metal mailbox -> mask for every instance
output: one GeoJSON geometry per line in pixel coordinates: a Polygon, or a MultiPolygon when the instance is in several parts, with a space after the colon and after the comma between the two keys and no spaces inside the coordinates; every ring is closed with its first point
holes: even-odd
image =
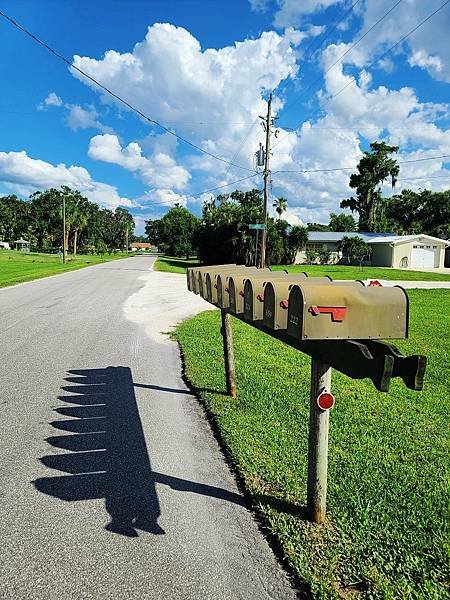
{"type": "Polygon", "coordinates": [[[231,264],[227,264],[211,266],[193,267],[189,269],[191,272],[191,282],[192,290],[194,293],[202,295],[204,298],[206,294],[206,284],[204,275],[209,270],[213,268],[222,268],[220,267],[231,268],[238,266],[234,263],[231,264]]]}
{"type": "Polygon", "coordinates": [[[300,340],[347,339],[363,340],[372,339],[406,338],[408,334],[409,307],[407,294],[404,289],[398,286],[381,288],[335,284],[328,286],[308,286],[300,283],[291,287],[287,312],[287,334],[300,340]]]}
{"type": "Polygon", "coordinates": [[[270,282],[266,285],[264,295],[263,321],[265,326],[275,330],[287,328],[289,299],[290,291],[293,285],[301,283],[305,287],[323,287],[327,289],[339,285],[343,287],[365,287],[361,281],[353,281],[334,283],[329,276],[321,277],[314,277],[303,279],[297,276],[293,276],[282,281],[270,282]]]}
{"type": "MultiPolygon", "coordinates": [[[[258,271],[257,267],[235,266],[237,267],[217,267],[215,266],[210,268],[205,274],[206,290],[206,300],[214,304],[219,304],[218,299],[218,285],[217,280],[218,276],[223,275],[232,274],[236,272],[241,273],[255,273],[258,271]]],[[[223,302],[223,294],[221,290],[221,296],[223,302]]]]}
{"type": "MultiPolygon", "coordinates": [[[[249,322],[261,320],[263,319],[264,288],[269,281],[281,279],[282,280],[292,280],[292,274],[290,275],[285,271],[277,271],[269,274],[263,273],[249,276],[244,283],[244,306],[243,315],[245,320],[249,322]]],[[[302,273],[295,276],[302,279],[307,279],[307,275],[305,273],[302,273]]]]}
{"type": "MultiPolygon", "coordinates": [[[[244,287],[247,277],[245,272],[238,274],[233,273],[228,279],[227,284],[229,300],[229,308],[232,313],[236,314],[240,314],[244,312],[244,287]]],[[[268,279],[272,277],[273,273],[270,269],[266,268],[262,269],[258,269],[257,277],[261,276],[264,280],[265,276],[268,279]]]]}

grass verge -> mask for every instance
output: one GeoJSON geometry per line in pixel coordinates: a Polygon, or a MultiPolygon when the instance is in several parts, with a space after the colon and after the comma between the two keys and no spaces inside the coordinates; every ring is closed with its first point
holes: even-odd
{"type": "Polygon", "coordinates": [[[445,364],[450,350],[443,308],[449,301],[450,293],[446,290],[414,290],[409,292],[411,303],[411,338],[397,343],[405,354],[421,353],[429,356],[424,392],[410,392],[399,380],[393,380],[389,394],[378,393],[368,381],[353,381],[333,372],[333,390],[338,401],[331,414],[328,505],[328,520],[322,527],[308,523],[303,517],[306,498],[307,447],[310,363],[308,357],[236,320],[233,324],[238,380],[238,399],[234,402],[224,395],[223,358],[219,311],[207,312],[181,324],[175,334],[182,348],[187,376],[214,417],[215,422],[251,497],[262,514],[267,528],[277,538],[292,569],[309,587],[314,597],[323,599],[336,598],[437,599],[447,597],[449,534],[448,506],[449,494],[449,448],[447,399],[450,392],[445,375],[445,364]]]}
{"type": "Polygon", "coordinates": [[[156,271],[161,271],[174,273],[185,274],[187,268],[198,265],[199,261],[194,257],[187,259],[180,258],[174,257],[163,256],[159,256],[155,262],[153,269],[156,271]]]}
{"type": "MultiPolygon", "coordinates": [[[[440,273],[415,271],[395,269],[390,269],[379,267],[363,267],[361,270],[359,267],[342,265],[276,265],[271,267],[274,270],[286,269],[289,273],[306,272],[310,276],[321,276],[328,275],[335,279],[376,279],[397,280],[420,281],[450,281],[450,275],[440,273]]],[[[153,270],[185,274],[188,267],[198,265],[199,261],[194,258],[186,259],[164,256],[157,257],[153,270]]]]}
{"type": "Polygon", "coordinates": [[[363,267],[361,270],[359,267],[342,265],[305,265],[279,265],[271,267],[274,270],[286,269],[289,273],[305,272],[310,276],[323,276],[328,275],[335,279],[376,279],[397,280],[420,281],[450,281],[450,276],[442,273],[412,271],[404,269],[394,269],[379,267],[363,267]]]}
{"type": "Polygon", "coordinates": [[[7,250],[0,250],[0,287],[4,287],[37,279],[64,272],[71,271],[85,267],[125,257],[131,255],[124,253],[118,253],[115,255],[101,257],[96,255],[79,255],[75,258],[69,256],[67,264],[62,264],[62,259],[56,255],[52,254],[36,253],[25,253],[7,250]]]}

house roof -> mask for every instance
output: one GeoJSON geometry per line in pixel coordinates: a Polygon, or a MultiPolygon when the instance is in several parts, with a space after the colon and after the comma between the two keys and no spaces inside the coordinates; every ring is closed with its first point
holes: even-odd
{"type": "Polygon", "coordinates": [[[394,244],[394,245],[416,240],[420,238],[424,238],[434,243],[439,242],[450,246],[450,242],[445,240],[424,234],[406,235],[396,235],[393,233],[380,233],[358,232],[324,232],[310,231],[308,234],[308,242],[339,242],[345,237],[352,237],[357,236],[362,238],[367,244],[378,244],[383,243],[394,244]]]}
{"type": "Polygon", "coordinates": [[[382,237],[378,236],[369,240],[368,239],[368,243],[373,244],[388,243],[394,245],[419,240],[425,240],[429,241],[433,243],[442,243],[446,245],[450,245],[450,242],[445,240],[424,234],[417,234],[415,235],[397,236],[393,235],[382,237]]]}
{"type": "Polygon", "coordinates": [[[150,243],[140,242],[132,242],[130,245],[130,247],[144,248],[150,248],[152,245],[150,243]]]}
{"type": "Polygon", "coordinates": [[[308,234],[308,242],[337,242],[341,241],[345,237],[350,237],[359,236],[367,242],[372,238],[386,236],[387,238],[395,235],[392,233],[381,233],[351,232],[327,232],[310,231],[308,234]]]}

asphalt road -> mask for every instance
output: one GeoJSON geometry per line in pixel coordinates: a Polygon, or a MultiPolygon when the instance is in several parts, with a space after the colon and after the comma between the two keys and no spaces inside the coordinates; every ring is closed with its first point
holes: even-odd
{"type": "Polygon", "coordinates": [[[178,346],[161,333],[189,314],[208,307],[202,300],[185,290],[185,278],[150,271],[152,257],[133,257],[6,289],[0,291],[0,599],[44,599],[287,599],[296,597],[242,499],[197,401],[183,385],[178,346]]]}

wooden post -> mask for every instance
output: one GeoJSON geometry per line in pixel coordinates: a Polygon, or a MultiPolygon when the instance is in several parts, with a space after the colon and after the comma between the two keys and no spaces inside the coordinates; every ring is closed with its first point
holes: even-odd
{"type": "Polygon", "coordinates": [[[317,403],[317,396],[324,391],[330,392],[331,382],[331,367],[312,358],[311,366],[310,422],[309,429],[308,470],[307,499],[307,507],[309,516],[312,521],[319,524],[325,520],[326,505],[327,481],[328,451],[329,411],[320,409],[317,403]]]}
{"type": "Polygon", "coordinates": [[[231,317],[226,309],[221,309],[222,326],[221,331],[223,339],[225,370],[227,392],[229,396],[236,398],[237,393],[236,384],[236,376],[232,334],[231,317]]]}

